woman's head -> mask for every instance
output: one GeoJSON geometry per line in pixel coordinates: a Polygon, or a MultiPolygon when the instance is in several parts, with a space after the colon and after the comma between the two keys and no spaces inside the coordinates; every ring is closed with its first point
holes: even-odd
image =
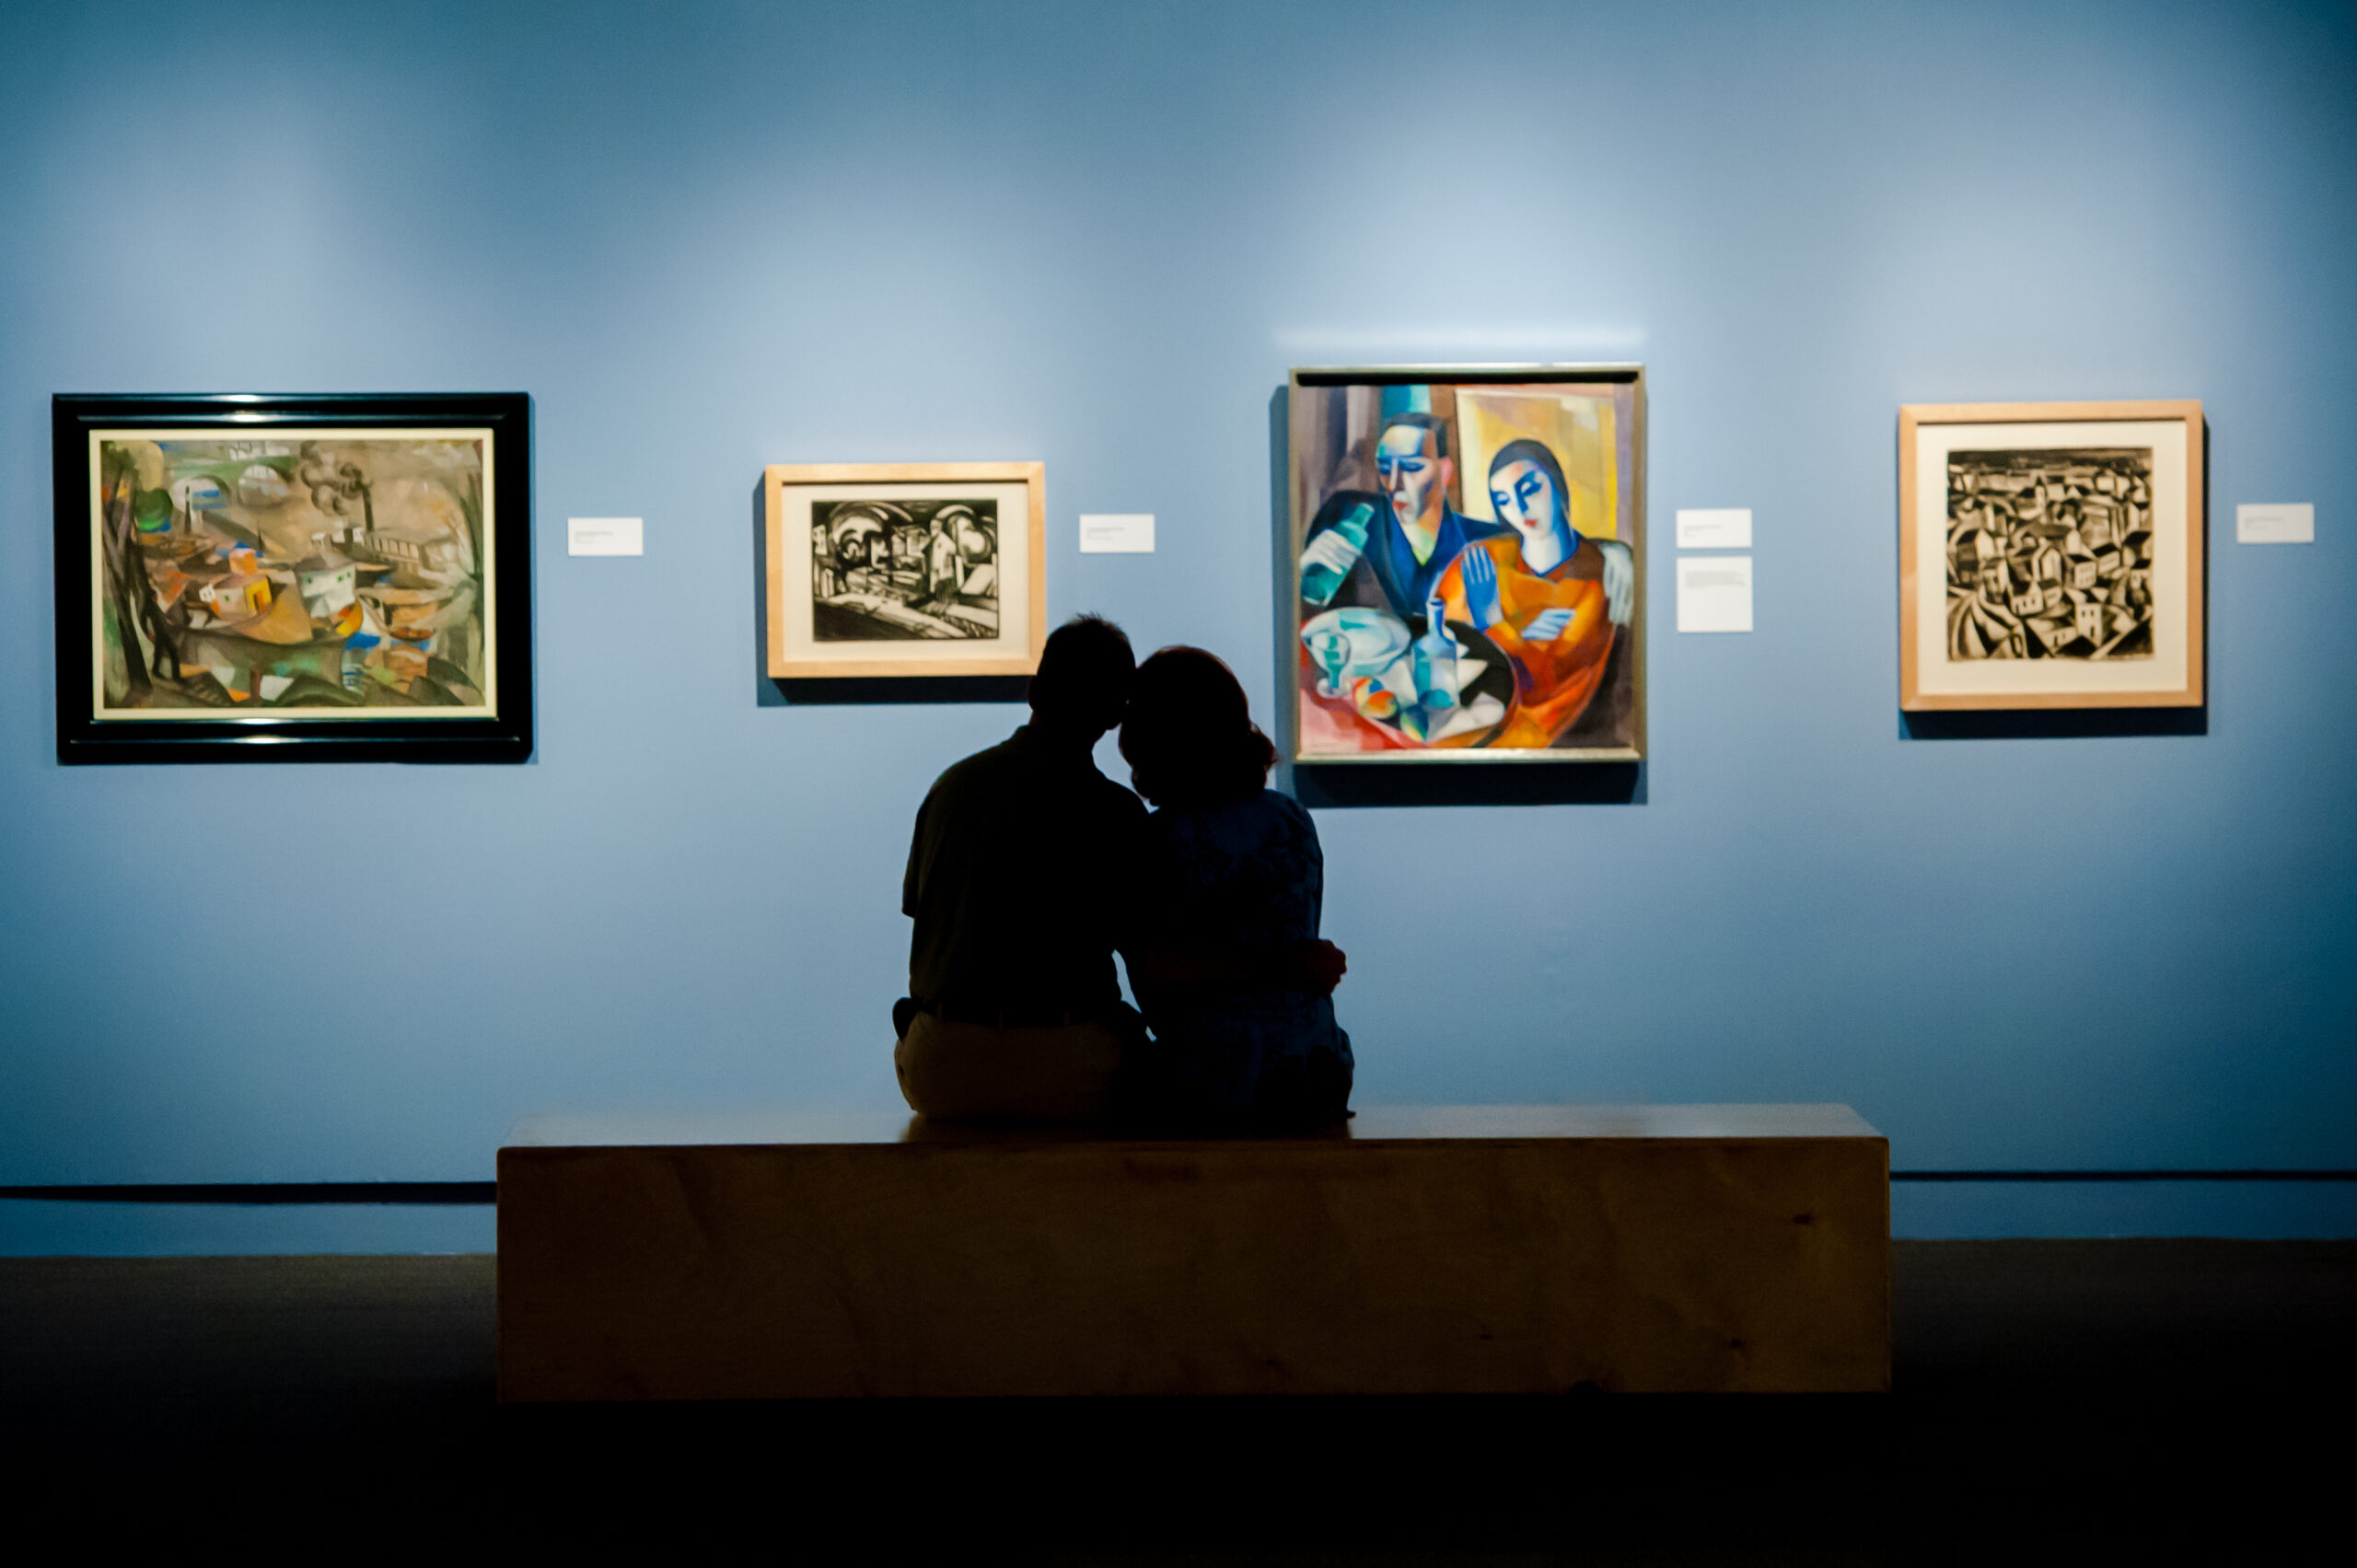
{"type": "Polygon", "coordinates": [[[1275,760],[1275,748],[1250,719],[1247,696],[1229,667],[1207,650],[1182,645],[1161,648],[1138,668],[1119,743],[1139,793],[1156,806],[1206,807],[1230,805],[1259,794],[1275,760]]]}
{"type": "Polygon", "coordinates": [[[1568,528],[1568,494],[1561,466],[1553,452],[1542,443],[1527,438],[1510,442],[1501,447],[1491,460],[1488,482],[1492,505],[1498,519],[1510,525],[1526,540],[1540,539],[1561,528],[1568,528]]]}

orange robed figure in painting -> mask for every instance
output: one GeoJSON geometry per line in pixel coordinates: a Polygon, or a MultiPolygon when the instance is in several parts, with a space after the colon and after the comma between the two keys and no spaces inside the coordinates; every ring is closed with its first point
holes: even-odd
{"type": "Polygon", "coordinates": [[[1620,619],[1608,581],[1620,576],[1598,540],[1583,539],[1568,524],[1567,490],[1559,462],[1544,444],[1525,438],[1504,446],[1492,460],[1489,481],[1495,514],[1513,532],[1469,543],[1435,584],[1448,618],[1479,627],[1514,666],[1516,698],[1504,725],[1485,744],[1504,748],[1545,748],[1567,731],[1585,712],[1601,683],[1620,619]]]}

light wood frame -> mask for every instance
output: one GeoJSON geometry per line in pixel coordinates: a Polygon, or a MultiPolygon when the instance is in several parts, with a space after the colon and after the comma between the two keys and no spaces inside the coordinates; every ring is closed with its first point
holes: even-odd
{"type": "Polygon", "coordinates": [[[1288,376],[1283,472],[1288,500],[1279,526],[1282,548],[1276,587],[1280,632],[1279,697],[1283,705],[1284,759],[1292,765],[1312,769],[1498,763],[1631,763],[1644,761],[1647,749],[1646,603],[1650,589],[1647,515],[1648,389],[1644,366],[1633,362],[1296,366],[1288,376]],[[1439,748],[1347,753],[1305,751],[1302,748],[1302,699],[1295,662],[1300,656],[1292,581],[1316,504],[1302,494],[1295,471],[1295,405],[1306,388],[1372,384],[1425,384],[1460,387],[1546,385],[1628,384],[1632,393],[1631,472],[1628,475],[1633,550],[1638,577],[1628,645],[1634,708],[1631,746],[1604,748],[1439,748]]]}
{"type": "MultiPolygon", "coordinates": [[[[865,677],[1028,675],[1035,672],[1046,637],[1045,573],[1044,463],[1037,461],[1001,462],[769,465],[765,470],[765,591],[767,672],[773,679],[865,677]],[[1024,484],[1028,501],[1028,622],[1025,652],[920,658],[902,656],[819,660],[789,656],[785,633],[784,508],[788,486],[999,483],[1024,484]]],[[[1002,531],[1014,521],[1002,518],[1002,531]]]]}
{"type": "Polygon", "coordinates": [[[2203,415],[2199,400],[1904,405],[1900,408],[1898,458],[1901,709],[1905,711],[2162,707],[2200,707],[2205,700],[2207,507],[2203,415]],[[2154,690],[1976,693],[1924,691],[1919,667],[1918,572],[1943,569],[1940,563],[1920,560],[1918,499],[1920,435],[1926,426],[2012,424],[2110,424],[2182,422],[2186,431],[2184,605],[2187,664],[2183,684],[2154,690]]]}

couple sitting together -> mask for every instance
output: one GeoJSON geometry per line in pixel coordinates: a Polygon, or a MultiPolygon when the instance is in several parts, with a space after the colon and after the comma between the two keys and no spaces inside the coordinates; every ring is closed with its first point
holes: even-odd
{"type": "Polygon", "coordinates": [[[897,1075],[911,1108],[936,1120],[1102,1121],[1177,1131],[1273,1131],[1335,1123],[1346,1116],[1354,1060],[1329,998],[1345,968],[1341,951],[1318,939],[1323,860],[1308,813],[1265,785],[1275,749],[1250,720],[1245,691],[1224,662],[1201,648],[1165,647],[1138,667],[1127,636],[1108,620],[1084,615],[1052,633],[1029,687],[1030,720],[1004,742],[956,763],[932,787],[918,815],[902,899],[914,922],[909,995],[895,1008],[897,1075]],[[1105,778],[1091,760],[1095,744],[1116,725],[1137,795],[1105,778]],[[1120,953],[1144,1017],[1123,1002],[1111,958],[1120,953]]]}

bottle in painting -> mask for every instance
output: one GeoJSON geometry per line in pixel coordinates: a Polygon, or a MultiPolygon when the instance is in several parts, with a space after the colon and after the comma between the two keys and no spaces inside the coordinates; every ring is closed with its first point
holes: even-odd
{"type": "Polygon", "coordinates": [[[1301,581],[1302,598],[1311,605],[1322,607],[1331,599],[1364,552],[1373,517],[1373,505],[1361,502],[1309,543],[1304,551],[1301,581]]]}
{"type": "Polygon", "coordinates": [[[1426,630],[1412,644],[1411,672],[1422,706],[1432,714],[1443,715],[1456,709],[1459,700],[1458,648],[1445,624],[1443,601],[1435,596],[1426,606],[1426,630]]]}

